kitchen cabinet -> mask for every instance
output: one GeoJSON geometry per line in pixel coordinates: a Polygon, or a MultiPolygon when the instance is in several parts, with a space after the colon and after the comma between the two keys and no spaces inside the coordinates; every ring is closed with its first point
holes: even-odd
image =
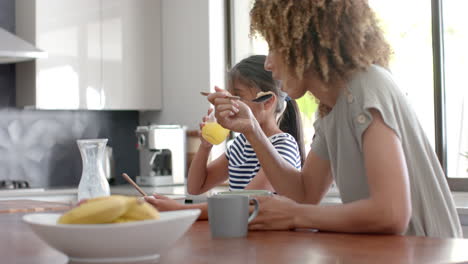
{"type": "Polygon", "coordinates": [[[103,65],[102,80],[103,95],[106,95],[106,109],[125,109],[148,110],[161,108],[161,60],[161,21],[160,16],[161,2],[153,0],[102,0],[102,60],[103,65]]]}
{"type": "Polygon", "coordinates": [[[41,109],[80,109],[103,110],[160,110],[162,105],[161,92],[161,40],[160,1],[148,0],[133,1],[129,0],[16,0],[16,34],[48,53],[48,57],[30,62],[18,63],[16,72],[17,82],[17,106],[41,109]]]}

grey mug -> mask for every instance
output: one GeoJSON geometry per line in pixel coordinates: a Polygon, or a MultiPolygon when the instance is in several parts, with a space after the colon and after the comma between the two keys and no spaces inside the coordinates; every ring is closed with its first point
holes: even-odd
{"type": "Polygon", "coordinates": [[[208,219],[212,236],[222,238],[246,237],[248,230],[248,223],[252,221],[257,216],[259,208],[259,203],[255,198],[239,195],[215,195],[207,198],[208,206],[208,219]],[[249,205],[252,200],[254,207],[253,211],[249,216],[249,205]]]}

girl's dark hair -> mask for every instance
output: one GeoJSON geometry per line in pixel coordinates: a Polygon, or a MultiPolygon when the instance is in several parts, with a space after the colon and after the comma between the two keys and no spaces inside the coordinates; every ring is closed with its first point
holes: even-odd
{"type": "Polygon", "coordinates": [[[244,59],[235,65],[228,73],[228,81],[229,87],[233,87],[235,81],[239,81],[248,86],[260,89],[263,92],[272,91],[277,96],[278,100],[275,112],[278,114],[282,112],[281,116],[278,120],[279,128],[283,131],[292,135],[296,140],[299,150],[301,158],[301,164],[304,165],[305,155],[303,141],[302,125],[298,108],[296,102],[288,97],[287,94],[280,90],[280,83],[274,80],[271,72],[265,70],[264,67],[266,56],[264,55],[254,55],[244,59]],[[287,108],[283,111],[285,103],[287,108]]]}
{"type": "Polygon", "coordinates": [[[303,137],[302,124],[297,104],[295,100],[290,99],[286,101],[286,108],[283,113],[279,121],[279,127],[281,130],[290,134],[295,138],[298,145],[301,158],[301,165],[304,165],[305,158],[305,154],[303,137]]]}

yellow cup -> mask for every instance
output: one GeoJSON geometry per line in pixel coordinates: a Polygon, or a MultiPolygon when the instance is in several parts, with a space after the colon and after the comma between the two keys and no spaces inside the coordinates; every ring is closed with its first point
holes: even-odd
{"type": "Polygon", "coordinates": [[[229,133],[229,130],[222,127],[222,126],[215,122],[207,122],[202,128],[202,136],[205,140],[214,145],[217,145],[221,143],[225,140],[229,133]]]}

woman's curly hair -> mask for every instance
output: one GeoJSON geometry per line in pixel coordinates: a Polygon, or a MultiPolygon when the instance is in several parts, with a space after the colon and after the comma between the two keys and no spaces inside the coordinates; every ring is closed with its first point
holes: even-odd
{"type": "Polygon", "coordinates": [[[378,25],[375,14],[370,8],[367,0],[256,0],[250,13],[251,17],[251,35],[258,33],[264,37],[271,49],[279,51],[284,61],[290,68],[298,79],[302,79],[305,71],[312,70],[318,74],[319,78],[326,83],[333,84],[348,80],[355,71],[365,69],[373,63],[387,68],[391,51],[390,47],[386,41],[381,30],[378,25]]]}

